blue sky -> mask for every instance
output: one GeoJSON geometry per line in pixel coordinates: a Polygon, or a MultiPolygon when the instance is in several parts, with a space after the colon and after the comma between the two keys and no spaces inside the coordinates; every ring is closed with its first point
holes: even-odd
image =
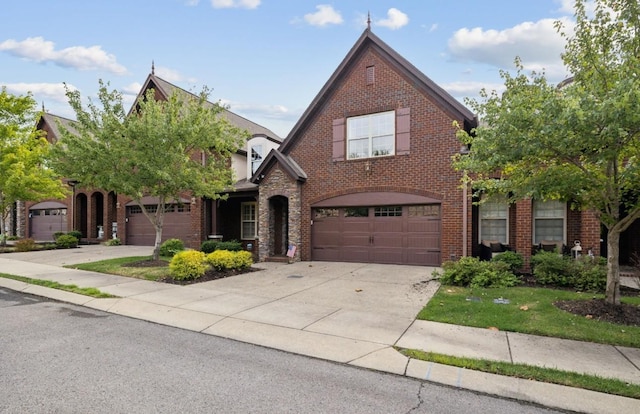
{"type": "Polygon", "coordinates": [[[429,77],[461,101],[466,97],[476,98],[481,87],[501,90],[500,69],[512,70],[514,57],[521,56],[526,69],[545,70],[550,81],[557,82],[568,76],[559,58],[565,44],[553,27],[553,21],[563,20],[570,29],[573,17],[573,0],[377,0],[373,1],[351,0],[330,1],[322,0],[22,0],[3,3],[0,31],[0,84],[13,94],[31,93],[50,113],[73,118],[73,113],[65,100],[63,83],[80,90],[84,97],[95,96],[100,78],[123,93],[127,104],[131,104],[155,61],[155,74],[187,90],[200,91],[205,85],[212,89],[211,100],[224,102],[234,112],[269,128],[284,138],[365,29],[367,16],[370,12],[372,31],[429,77]]]}

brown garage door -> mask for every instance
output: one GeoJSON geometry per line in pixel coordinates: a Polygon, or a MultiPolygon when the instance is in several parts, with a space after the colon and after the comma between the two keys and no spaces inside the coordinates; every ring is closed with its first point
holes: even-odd
{"type": "Polygon", "coordinates": [[[428,205],[331,208],[313,208],[312,243],[312,260],[425,265],[439,266],[441,262],[440,245],[440,204],[430,204],[428,205]]]}
{"type": "MultiPolygon", "coordinates": [[[[165,207],[165,213],[162,238],[162,241],[172,238],[177,238],[185,241],[189,239],[191,235],[190,204],[170,204],[165,207]]],[[[143,213],[139,206],[127,206],[127,221],[126,225],[127,237],[127,244],[132,245],[143,245],[152,246],[155,242],[155,231],[153,226],[143,213]]],[[[154,212],[157,207],[153,205],[146,206],[148,211],[154,212]]]]}
{"type": "Polygon", "coordinates": [[[64,204],[56,202],[44,202],[35,205],[29,209],[29,213],[30,237],[37,241],[54,241],[53,236],[55,232],[67,232],[67,210],[64,204]]]}

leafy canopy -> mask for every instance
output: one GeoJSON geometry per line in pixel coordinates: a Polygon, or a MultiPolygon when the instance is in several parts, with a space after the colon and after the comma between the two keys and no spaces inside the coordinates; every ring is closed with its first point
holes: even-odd
{"type": "Polygon", "coordinates": [[[90,101],[85,110],[78,91],[67,91],[69,102],[76,113],[77,121],[72,130],[63,128],[62,138],[56,146],[57,166],[65,175],[79,181],[83,187],[99,188],[129,197],[138,203],[156,230],[154,258],[158,259],[164,217],[165,203],[180,200],[181,196],[217,198],[235,182],[229,159],[248,138],[248,133],[231,124],[224,116],[222,106],[208,102],[209,91],[205,87],[198,96],[177,90],[165,100],[157,100],[155,91],[151,88],[136,103],[130,114],[125,113],[120,92],[108,90],[108,85],[100,81],[99,105],[90,101]],[[145,196],[157,197],[157,208],[151,213],[141,201],[145,196]]]}
{"type": "Polygon", "coordinates": [[[0,232],[4,232],[6,220],[14,203],[18,201],[37,201],[50,198],[64,198],[65,192],[62,182],[48,164],[48,159],[50,146],[41,132],[36,130],[36,122],[39,116],[36,110],[36,104],[30,94],[23,96],[16,96],[8,93],[3,86],[0,95],[0,232]]]}
{"type": "Polygon", "coordinates": [[[469,154],[455,158],[454,163],[458,169],[470,172],[474,187],[484,191],[504,193],[515,199],[525,197],[571,201],[577,207],[594,211],[608,231],[608,269],[607,301],[619,303],[619,271],[618,267],[619,235],[640,217],[640,6],[637,1],[615,0],[596,0],[594,15],[588,15],[585,0],[576,0],[576,23],[573,32],[557,21],[556,27],[567,42],[562,58],[573,78],[558,85],[550,84],[543,73],[524,74],[520,60],[516,58],[516,71],[513,75],[506,71],[500,72],[506,88],[504,93],[481,91],[482,102],[470,100],[469,104],[478,114],[481,123],[471,134],[459,129],[459,137],[470,146],[469,154]]]}
{"type": "Polygon", "coordinates": [[[152,88],[139,100],[130,116],[124,112],[121,93],[107,90],[108,85],[101,81],[98,95],[100,106],[90,102],[86,111],[82,106],[80,92],[68,91],[69,102],[77,114],[77,122],[74,126],[75,131],[63,130],[63,137],[57,148],[59,169],[88,187],[101,188],[139,200],[144,196],[163,197],[168,200],[179,200],[181,194],[188,190],[193,196],[219,197],[218,193],[224,190],[233,183],[233,172],[228,163],[230,157],[248,136],[246,132],[232,125],[222,115],[223,107],[207,102],[209,92],[206,88],[197,96],[177,91],[165,101],[156,100],[152,88]]]}

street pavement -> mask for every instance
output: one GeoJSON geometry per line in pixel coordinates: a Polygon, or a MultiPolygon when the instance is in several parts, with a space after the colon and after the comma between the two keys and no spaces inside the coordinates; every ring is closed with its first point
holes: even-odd
{"type": "Polygon", "coordinates": [[[548,367],[618,379],[640,385],[640,349],[582,342],[416,320],[416,316],[440,286],[430,276],[434,268],[411,266],[324,262],[258,263],[253,266],[261,270],[228,278],[185,286],[180,286],[65,268],[60,266],[126,256],[149,256],[153,248],[141,246],[107,246],[93,245],[76,249],[4,254],[0,255],[0,272],[86,287],[96,287],[119,298],[98,299],[1,278],[0,286],[11,289],[130,317],[359,367],[411,377],[570,411],[590,413],[636,413],[640,411],[639,400],[569,387],[491,374],[407,358],[396,351],[394,347],[409,348],[463,357],[480,358],[548,367]]]}

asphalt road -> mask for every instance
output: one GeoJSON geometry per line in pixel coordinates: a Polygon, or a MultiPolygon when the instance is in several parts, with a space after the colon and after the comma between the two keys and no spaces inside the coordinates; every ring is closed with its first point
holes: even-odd
{"type": "Polygon", "coordinates": [[[551,413],[546,409],[407,378],[342,365],[119,316],[23,294],[0,288],[0,413],[327,413],[551,413]]]}

